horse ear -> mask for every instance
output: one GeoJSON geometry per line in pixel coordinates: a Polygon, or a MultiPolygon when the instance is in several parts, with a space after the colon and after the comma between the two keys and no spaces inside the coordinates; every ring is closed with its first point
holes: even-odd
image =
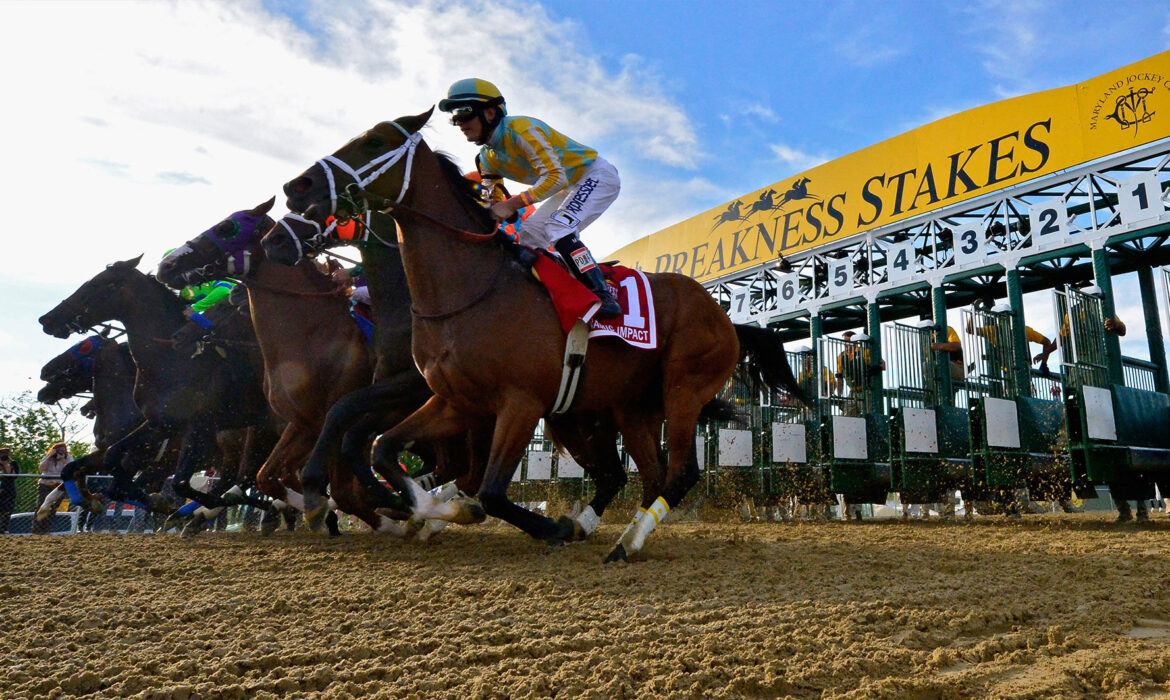
{"type": "Polygon", "coordinates": [[[142,258],[143,254],[142,254],[132,259],[116,262],[110,265],[111,268],[123,268],[136,269],[142,258]]]}
{"type": "Polygon", "coordinates": [[[434,105],[430,109],[423,113],[413,116],[401,117],[395,121],[401,126],[409,133],[416,133],[428,122],[434,110],[434,105]]]}
{"type": "Polygon", "coordinates": [[[275,195],[273,197],[257,206],[248,213],[253,216],[262,216],[268,213],[274,205],[275,201],[275,195]]]}

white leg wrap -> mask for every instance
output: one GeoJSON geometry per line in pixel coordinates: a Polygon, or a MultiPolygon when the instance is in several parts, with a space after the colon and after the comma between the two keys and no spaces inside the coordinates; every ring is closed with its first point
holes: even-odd
{"type": "Polygon", "coordinates": [[[663,498],[659,497],[649,508],[645,510],[643,516],[635,526],[629,541],[630,545],[626,548],[628,553],[640,551],[644,544],[646,537],[656,528],[658,524],[666,515],[671,510],[663,498]]]}
{"type": "Polygon", "coordinates": [[[66,496],[66,492],[63,486],[59,485],[45,498],[44,505],[51,511],[55,511],[66,496]]]}
{"type": "Polygon", "coordinates": [[[327,501],[327,505],[329,509],[335,511],[339,510],[336,502],[331,496],[327,501]]]}
{"type": "Polygon", "coordinates": [[[202,517],[205,520],[211,520],[217,517],[224,507],[217,507],[209,510],[207,507],[201,507],[195,511],[194,515],[202,517]]]}
{"type": "Polygon", "coordinates": [[[288,505],[286,502],[280,499],[273,499],[272,504],[275,508],[281,510],[285,509],[288,505]]]}
{"type": "Polygon", "coordinates": [[[409,532],[409,528],[406,522],[392,519],[385,516],[380,516],[380,523],[376,531],[380,533],[384,533],[398,537],[405,537],[409,532]]]}
{"type": "Polygon", "coordinates": [[[286,496],[287,504],[298,511],[303,513],[305,509],[305,504],[303,495],[292,490],[286,488],[286,496]]]}
{"type": "Polygon", "coordinates": [[[442,502],[446,502],[459,495],[459,490],[455,483],[456,482],[450,482],[435,490],[434,494],[436,499],[442,502]]]}
{"type": "Polygon", "coordinates": [[[415,534],[416,539],[421,542],[426,542],[433,536],[444,529],[448,523],[442,520],[429,519],[425,521],[415,534]]]}
{"type": "Polygon", "coordinates": [[[235,485],[227,491],[224,495],[226,496],[230,494],[234,496],[243,496],[244,494],[243,490],[241,489],[239,485],[235,485]]]}
{"type": "Polygon", "coordinates": [[[460,511],[459,505],[448,501],[442,502],[438,500],[427,491],[423,490],[414,480],[407,480],[416,504],[413,512],[415,516],[430,519],[450,520],[456,517],[460,511]]]}
{"type": "Polygon", "coordinates": [[[584,508],[582,512],[577,515],[576,520],[586,535],[592,535],[600,523],[600,516],[597,515],[591,505],[584,508]]]}

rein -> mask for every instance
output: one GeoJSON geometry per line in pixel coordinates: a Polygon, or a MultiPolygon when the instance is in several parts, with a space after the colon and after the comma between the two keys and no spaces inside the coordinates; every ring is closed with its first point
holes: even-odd
{"type": "Polygon", "coordinates": [[[332,289],[319,292],[299,292],[259,283],[254,279],[249,279],[242,282],[246,288],[270,292],[285,296],[310,298],[331,297],[336,297],[343,296],[346,292],[346,287],[336,287],[332,289]]]}
{"type": "Polygon", "coordinates": [[[430,314],[419,312],[412,303],[411,312],[414,317],[422,320],[435,321],[442,320],[453,317],[473,307],[488,297],[495,288],[498,279],[508,260],[504,255],[499,255],[500,262],[496,269],[481,292],[464,305],[451,311],[430,314]]]}

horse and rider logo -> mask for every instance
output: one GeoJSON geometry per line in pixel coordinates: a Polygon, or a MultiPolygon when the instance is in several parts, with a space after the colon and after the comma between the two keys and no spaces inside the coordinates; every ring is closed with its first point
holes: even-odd
{"type": "Polygon", "coordinates": [[[788,203],[799,200],[810,199],[814,201],[821,201],[820,197],[808,193],[809,177],[801,177],[794,181],[790,188],[776,199],[778,194],[775,189],[770,188],[759,195],[758,199],[752,203],[746,213],[740,213],[744,203],[738,200],[729,204],[725,210],[715,217],[715,223],[710,231],[714,232],[722,224],[730,222],[745,222],[759,212],[782,210],[788,203]]]}
{"type": "Polygon", "coordinates": [[[1105,115],[1105,119],[1111,119],[1118,123],[1123,131],[1133,127],[1135,139],[1140,124],[1150,122],[1156,113],[1148,109],[1146,100],[1157,89],[1150,87],[1142,87],[1138,88],[1131,88],[1127,94],[1119,95],[1116,100],[1113,113],[1105,115]]]}

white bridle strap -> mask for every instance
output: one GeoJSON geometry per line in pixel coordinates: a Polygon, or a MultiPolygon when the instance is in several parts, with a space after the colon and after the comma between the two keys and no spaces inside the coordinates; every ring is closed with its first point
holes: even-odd
{"type": "Polygon", "coordinates": [[[311,240],[317,240],[325,238],[336,228],[337,224],[336,220],[330,223],[323,232],[318,223],[295,213],[290,213],[279,219],[278,224],[285,229],[293,240],[297,250],[297,259],[300,260],[305,254],[301,240],[297,234],[288,223],[290,219],[305,224],[314,228],[316,232],[311,238],[311,240]]]}
{"type": "Polygon", "coordinates": [[[388,171],[405,156],[406,161],[402,184],[395,202],[400,203],[405,195],[410,181],[414,153],[422,138],[420,133],[409,133],[395,122],[391,122],[407,139],[402,145],[376,158],[356,169],[332,155],[324,157],[317,162],[325,172],[329,188],[331,204],[331,214],[336,214],[338,192],[333,167],[349,175],[359,188],[364,189],[388,171]]]}

